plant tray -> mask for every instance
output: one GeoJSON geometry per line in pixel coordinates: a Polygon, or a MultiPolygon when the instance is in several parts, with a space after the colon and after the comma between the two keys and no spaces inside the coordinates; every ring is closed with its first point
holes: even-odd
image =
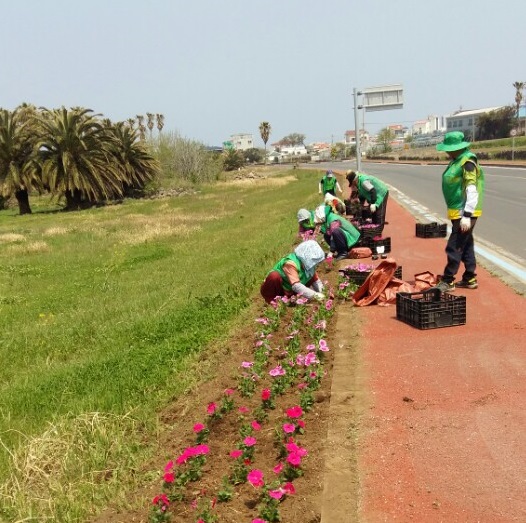
{"type": "Polygon", "coordinates": [[[436,222],[430,223],[416,223],[416,236],[422,238],[430,238],[447,237],[447,224],[443,224],[436,222]]]}
{"type": "MultiPolygon", "coordinates": [[[[355,284],[362,285],[370,274],[371,274],[372,270],[366,271],[350,270],[345,268],[340,270],[339,269],[339,273],[348,278],[350,282],[355,284]]],[[[402,266],[398,266],[394,274],[396,278],[402,279],[402,266]]]]}
{"type": "Polygon", "coordinates": [[[396,293],[396,314],[398,319],[412,326],[422,329],[431,329],[451,326],[462,325],[466,323],[466,296],[455,296],[448,293],[441,293],[439,289],[429,289],[429,290],[417,293],[396,293]]]}
{"type": "Polygon", "coordinates": [[[359,245],[365,247],[369,247],[373,252],[373,254],[377,254],[377,247],[382,246],[384,247],[384,253],[391,253],[391,237],[379,238],[370,238],[364,237],[366,238],[360,238],[359,245]]]}
{"type": "Polygon", "coordinates": [[[363,225],[358,227],[360,231],[361,235],[361,239],[369,238],[371,239],[375,237],[381,236],[382,232],[382,227],[381,225],[371,226],[370,225],[366,226],[363,225]]]}

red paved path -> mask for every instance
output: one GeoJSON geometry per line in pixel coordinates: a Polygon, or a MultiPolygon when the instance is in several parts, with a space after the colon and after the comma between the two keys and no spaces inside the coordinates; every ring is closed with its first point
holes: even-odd
{"type": "MultiPolygon", "coordinates": [[[[357,309],[363,321],[363,376],[370,403],[362,416],[358,459],[360,478],[359,520],[367,523],[390,522],[504,523],[526,521],[526,324],[525,299],[479,266],[478,274],[479,290],[456,290],[467,298],[467,325],[421,331],[397,320],[395,306],[382,307],[375,305],[357,309]]],[[[428,270],[440,274],[445,262],[445,238],[423,239],[415,237],[415,218],[391,199],[384,236],[391,236],[393,258],[403,267],[403,279],[411,281],[415,273],[428,270]]]]}

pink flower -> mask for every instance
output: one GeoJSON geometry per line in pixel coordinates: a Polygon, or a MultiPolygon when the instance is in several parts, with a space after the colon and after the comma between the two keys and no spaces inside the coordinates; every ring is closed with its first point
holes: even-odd
{"type": "Polygon", "coordinates": [[[255,347],[259,347],[263,345],[263,341],[259,340],[256,342],[255,343],[255,347]]]}
{"type": "Polygon", "coordinates": [[[153,504],[156,505],[160,502],[164,505],[168,506],[170,502],[166,494],[162,494],[155,496],[152,501],[153,504]]]}
{"type": "Polygon", "coordinates": [[[255,438],[251,436],[247,436],[243,441],[244,445],[245,445],[248,447],[254,446],[257,442],[256,438],[255,438]]]}
{"type": "Polygon", "coordinates": [[[212,415],[215,413],[217,407],[215,403],[213,402],[212,402],[208,404],[207,409],[207,414],[212,415]]]}
{"type": "Polygon", "coordinates": [[[296,493],[294,485],[290,482],[288,482],[284,484],[282,488],[285,494],[289,495],[293,495],[296,493]]]}
{"type": "Polygon", "coordinates": [[[326,304],[325,305],[326,310],[328,311],[332,309],[333,305],[333,300],[327,300],[326,304]]]}
{"type": "Polygon", "coordinates": [[[255,420],[254,419],[251,423],[252,428],[256,431],[257,431],[261,430],[261,426],[259,422],[255,420]]]}
{"type": "Polygon", "coordinates": [[[269,490],[268,493],[269,496],[274,499],[281,499],[284,493],[281,489],[276,489],[278,490],[269,490]]]}
{"type": "Polygon", "coordinates": [[[243,454],[242,450],[234,450],[230,452],[229,456],[236,459],[238,458],[243,454]]]}
{"type": "Polygon", "coordinates": [[[306,350],[309,351],[314,351],[316,348],[314,344],[309,344],[308,346],[307,344],[306,350]]]}
{"type": "Polygon", "coordinates": [[[318,361],[315,354],[312,352],[311,352],[307,354],[304,359],[304,364],[305,366],[309,366],[313,364],[318,362],[318,361]]]}
{"type": "Polygon", "coordinates": [[[299,406],[295,406],[291,408],[286,410],[286,413],[289,418],[298,418],[302,416],[303,415],[303,411],[301,407],[299,406]]]}
{"type": "Polygon", "coordinates": [[[193,430],[195,433],[199,433],[200,432],[206,428],[204,424],[200,423],[198,423],[194,425],[193,430]]]}
{"type": "Polygon", "coordinates": [[[166,465],[164,469],[165,472],[168,472],[173,469],[174,463],[171,459],[166,465]]]}
{"type": "Polygon", "coordinates": [[[294,424],[289,423],[285,423],[282,427],[284,432],[287,434],[289,434],[294,433],[296,428],[294,424]]]}
{"type": "Polygon", "coordinates": [[[260,318],[257,318],[255,321],[259,323],[264,325],[268,325],[270,322],[268,318],[264,317],[260,318]]]}
{"type": "Polygon", "coordinates": [[[267,401],[269,400],[271,396],[271,392],[270,389],[263,389],[261,394],[261,398],[263,401],[267,401]]]}
{"type": "Polygon", "coordinates": [[[297,425],[301,428],[305,428],[305,422],[302,420],[297,420],[297,425]]]}
{"type": "Polygon", "coordinates": [[[319,347],[320,351],[327,352],[329,351],[329,348],[326,341],[323,339],[322,338],[319,342],[319,347]]]}
{"type": "Polygon", "coordinates": [[[264,520],[259,518],[253,519],[251,523],[268,523],[264,520]]]}
{"type": "Polygon", "coordinates": [[[241,406],[238,408],[238,412],[241,414],[245,414],[249,412],[250,411],[248,407],[245,406],[241,406]]]}
{"type": "Polygon", "coordinates": [[[292,439],[286,444],[286,450],[290,452],[291,453],[295,453],[299,455],[300,455],[300,457],[306,456],[308,453],[306,449],[298,446],[292,439]]]}
{"type": "Polygon", "coordinates": [[[234,390],[230,388],[227,388],[226,390],[225,388],[224,395],[229,396],[234,394],[234,390]]]}
{"type": "Polygon", "coordinates": [[[251,368],[253,366],[253,362],[244,361],[241,363],[241,367],[244,368],[251,368]]]}
{"type": "Polygon", "coordinates": [[[249,472],[247,476],[247,480],[255,487],[259,487],[264,485],[263,478],[263,474],[261,470],[257,469],[254,469],[249,472]]]}
{"type": "Polygon", "coordinates": [[[286,374],[286,372],[282,367],[281,365],[277,365],[277,366],[269,371],[269,375],[274,377],[278,376],[282,376],[286,374]]]}
{"type": "Polygon", "coordinates": [[[280,474],[283,469],[283,464],[280,462],[272,469],[275,474],[280,474]]]}
{"type": "Polygon", "coordinates": [[[172,472],[165,472],[163,478],[166,483],[172,483],[174,480],[174,473],[172,472]]]}
{"type": "Polygon", "coordinates": [[[208,454],[209,452],[209,446],[205,444],[201,444],[194,447],[193,446],[194,455],[201,455],[208,454]]]}
{"type": "Polygon", "coordinates": [[[307,383],[303,382],[302,382],[297,385],[298,389],[300,389],[301,390],[306,388],[307,387],[307,383]]]}
{"type": "Polygon", "coordinates": [[[197,520],[197,523],[207,523],[201,518],[197,520]]]}
{"type": "Polygon", "coordinates": [[[300,453],[292,452],[287,456],[286,461],[293,466],[298,467],[301,463],[301,456],[298,454],[300,453]]]}

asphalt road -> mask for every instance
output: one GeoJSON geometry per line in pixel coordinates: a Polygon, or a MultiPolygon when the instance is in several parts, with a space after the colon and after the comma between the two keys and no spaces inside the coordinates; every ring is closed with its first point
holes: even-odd
{"type": "MultiPolygon", "coordinates": [[[[526,275],[526,168],[485,166],[486,186],[483,214],[476,227],[476,236],[485,252],[517,265],[519,274],[526,275]]],[[[427,208],[436,217],[445,221],[446,211],[441,190],[441,175],[445,167],[440,165],[379,164],[381,163],[363,162],[362,170],[381,179],[391,186],[404,194],[410,199],[427,208]]],[[[321,169],[329,167],[339,171],[355,168],[355,162],[335,162],[328,164],[318,164],[321,169]]],[[[342,187],[346,198],[348,195],[348,187],[342,187]]]]}

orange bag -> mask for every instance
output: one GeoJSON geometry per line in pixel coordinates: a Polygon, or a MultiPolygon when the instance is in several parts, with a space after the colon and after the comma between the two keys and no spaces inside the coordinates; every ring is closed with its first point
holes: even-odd
{"type": "Polygon", "coordinates": [[[352,247],[348,253],[348,257],[351,258],[356,259],[363,258],[367,258],[372,256],[372,250],[368,247],[352,247]]]}

